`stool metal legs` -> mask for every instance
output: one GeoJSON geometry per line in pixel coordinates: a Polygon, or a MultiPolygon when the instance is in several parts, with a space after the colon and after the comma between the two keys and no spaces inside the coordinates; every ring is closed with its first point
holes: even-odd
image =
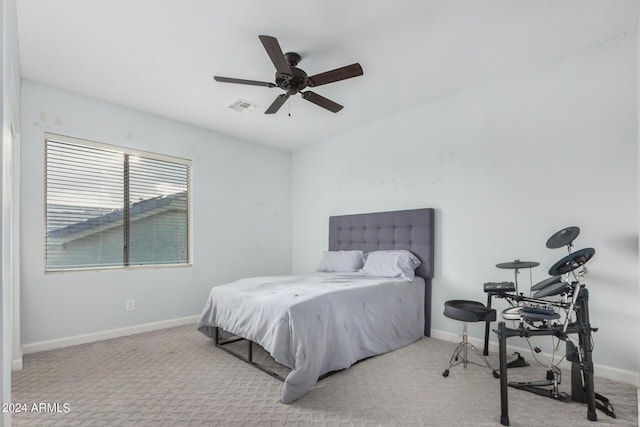
{"type": "Polygon", "coordinates": [[[472,344],[468,340],[467,322],[463,322],[463,328],[462,341],[456,346],[450,359],[448,368],[443,372],[443,376],[447,377],[452,367],[462,363],[466,370],[468,362],[469,363],[481,366],[484,366],[468,359],[468,351],[469,347],[473,351],[483,360],[485,364],[493,373],[494,377],[499,378],[499,374],[497,370],[492,367],[486,357],[472,344]],[[462,357],[459,356],[462,352],[462,357]]]}

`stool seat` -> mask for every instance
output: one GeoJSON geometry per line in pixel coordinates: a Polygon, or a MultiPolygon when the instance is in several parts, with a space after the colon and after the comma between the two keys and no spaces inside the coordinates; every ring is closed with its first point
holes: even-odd
{"type": "Polygon", "coordinates": [[[467,322],[473,322],[496,321],[496,310],[488,308],[480,302],[467,300],[450,300],[445,302],[444,315],[452,319],[467,322]]]}

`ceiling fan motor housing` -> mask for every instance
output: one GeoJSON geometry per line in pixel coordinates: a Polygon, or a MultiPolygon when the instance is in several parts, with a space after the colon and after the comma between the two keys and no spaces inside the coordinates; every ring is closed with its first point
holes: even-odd
{"type": "Polygon", "coordinates": [[[291,75],[283,74],[276,72],[275,77],[276,85],[286,91],[292,96],[308,86],[308,76],[306,72],[296,67],[301,59],[300,55],[294,52],[289,52],[284,54],[285,58],[289,65],[291,70],[291,75]]]}

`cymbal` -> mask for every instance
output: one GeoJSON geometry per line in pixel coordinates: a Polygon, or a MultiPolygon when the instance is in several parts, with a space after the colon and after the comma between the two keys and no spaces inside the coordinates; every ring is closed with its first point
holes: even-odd
{"type": "Polygon", "coordinates": [[[497,269],[498,268],[505,269],[511,269],[530,268],[535,267],[540,265],[540,263],[539,262],[527,261],[521,261],[517,259],[512,262],[508,262],[496,264],[497,269]]]}
{"type": "Polygon", "coordinates": [[[541,298],[549,296],[557,295],[561,293],[570,286],[568,283],[560,281],[555,283],[537,291],[533,296],[533,298],[541,298]]]}
{"type": "Polygon", "coordinates": [[[548,274],[555,276],[564,274],[573,270],[585,264],[592,258],[595,253],[595,248],[585,248],[569,254],[554,264],[549,270],[548,274]]]}
{"type": "Polygon", "coordinates": [[[561,281],[561,277],[559,276],[553,276],[551,277],[546,279],[540,282],[539,282],[531,287],[531,291],[537,291],[547,287],[561,281]]]}
{"type": "Polygon", "coordinates": [[[552,249],[559,248],[571,244],[580,233],[580,228],[576,226],[570,226],[572,227],[567,227],[557,232],[548,239],[546,243],[546,247],[552,249]]]}

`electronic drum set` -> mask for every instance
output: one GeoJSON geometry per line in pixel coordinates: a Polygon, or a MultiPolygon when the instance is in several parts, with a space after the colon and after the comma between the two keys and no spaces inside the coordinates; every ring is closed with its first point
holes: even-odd
{"type": "Polygon", "coordinates": [[[564,316],[564,327],[565,331],[574,313],[576,300],[579,293],[575,291],[582,286],[584,277],[588,273],[585,265],[595,254],[594,248],[587,248],[572,252],[572,243],[579,234],[580,228],[573,226],[562,229],[549,238],[546,243],[546,247],[552,249],[567,247],[568,254],[553,265],[548,272],[550,277],[531,286],[530,290],[532,294],[528,297],[519,292],[518,277],[521,269],[538,267],[541,263],[533,261],[522,261],[518,259],[511,262],[498,263],[496,267],[502,269],[510,269],[514,271],[515,294],[501,294],[512,306],[502,311],[503,319],[513,321],[522,321],[536,327],[544,326],[547,322],[557,320],[564,316]],[[545,298],[560,296],[559,299],[549,300],[545,298]]]}
{"type": "Polygon", "coordinates": [[[593,421],[597,419],[595,408],[600,409],[607,415],[615,418],[614,410],[608,399],[594,391],[593,378],[593,365],[591,354],[593,347],[591,332],[598,330],[590,326],[588,306],[588,293],[584,281],[587,270],[586,265],[596,253],[592,247],[573,251],[573,242],[580,233],[579,227],[571,226],[558,231],[547,240],[546,247],[552,249],[567,247],[568,254],[553,265],[548,272],[550,277],[531,286],[530,297],[519,291],[518,278],[521,269],[538,267],[540,262],[516,260],[497,264],[497,268],[514,270],[514,282],[489,283],[485,284],[485,292],[488,285],[493,285],[492,294],[508,301],[510,307],[502,311],[502,319],[514,322],[515,328],[506,328],[505,322],[500,322],[496,332],[499,338],[502,413],[501,419],[502,425],[509,425],[508,417],[506,367],[506,338],[517,336],[527,338],[542,335],[550,335],[558,338],[557,349],[561,340],[566,342],[566,359],[572,363],[572,394],[561,393],[558,388],[560,381],[560,370],[557,365],[550,365],[545,380],[514,383],[508,383],[508,386],[563,401],[574,400],[588,405],[587,418],[593,421]],[[578,334],[577,346],[570,338],[569,334],[578,334]]]}

